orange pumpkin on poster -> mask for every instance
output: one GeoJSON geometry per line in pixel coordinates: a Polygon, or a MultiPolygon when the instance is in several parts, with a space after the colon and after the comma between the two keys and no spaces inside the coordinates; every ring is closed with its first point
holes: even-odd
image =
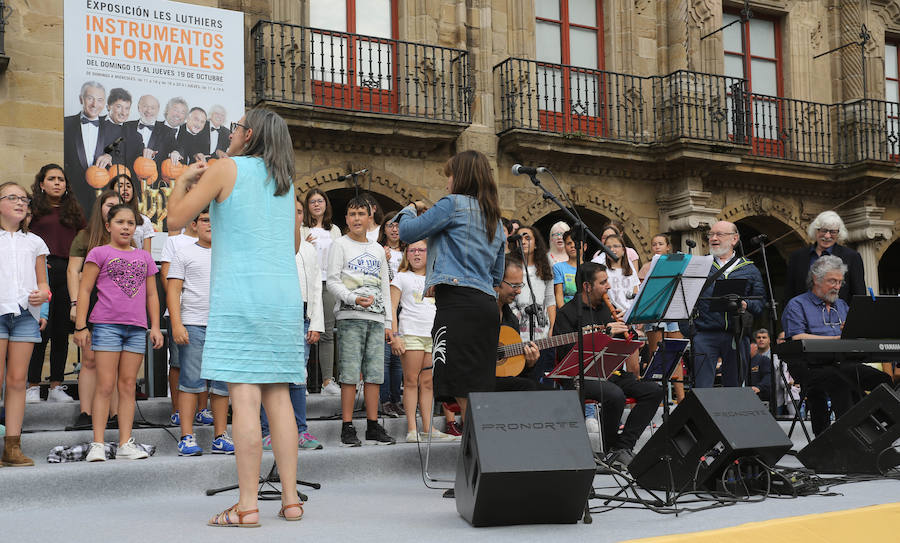
{"type": "Polygon", "coordinates": [[[155,179],[158,175],[156,164],[153,160],[145,157],[138,157],[134,162],[134,170],[139,179],[145,180],[151,178],[155,179]]]}
{"type": "Polygon", "coordinates": [[[170,159],[167,159],[162,162],[162,177],[166,180],[175,180],[182,174],[185,168],[184,164],[180,162],[173,163],[170,159]]]}
{"type": "Polygon", "coordinates": [[[108,170],[97,166],[90,166],[85,172],[85,178],[89,185],[94,188],[99,189],[103,188],[110,180],[110,174],[108,170]]]}
{"type": "Polygon", "coordinates": [[[111,164],[108,170],[111,179],[122,174],[130,176],[130,172],[126,166],[121,164],[111,164]]]}

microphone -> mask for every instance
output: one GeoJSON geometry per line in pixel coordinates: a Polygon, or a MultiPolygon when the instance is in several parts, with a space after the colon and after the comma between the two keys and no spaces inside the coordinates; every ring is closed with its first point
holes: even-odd
{"type": "Polygon", "coordinates": [[[768,240],[768,236],[765,234],[760,234],[750,239],[751,244],[760,245],[768,240]]]}
{"type": "Polygon", "coordinates": [[[692,249],[696,247],[697,245],[695,241],[689,238],[685,240],[685,244],[690,248],[692,249]]]}
{"type": "Polygon", "coordinates": [[[513,175],[534,175],[548,171],[543,167],[536,167],[538,168],[523,166],[520,164],[514,164],[511,170],[513,175]]]}
{"type": "Polygon", "coordinates": [[[366,168],[356,172],[348,173],[350,174],[339,175],[337,178],[338,181],[343,181],[348,179],[352,179],[355,176],[362,175],[370,171],[366,168]]]}
{"type": "Polygon", "coordinates": [[[111,143],[106,146],[103,151],[106,154],[110,154],[117,149],[119,145],[125,138],[120,136],[115,140],[111,143]]]}
{"type": "Polygon", "coordinates": [[[514,234],[507,237],[507,242],[510,243],[515,243],[522,239],[522,234],[514,234]]]}

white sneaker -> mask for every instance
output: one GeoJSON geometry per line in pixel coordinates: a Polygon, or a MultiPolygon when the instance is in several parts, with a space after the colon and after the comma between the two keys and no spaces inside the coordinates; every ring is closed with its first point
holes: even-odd
{"type": "Polygon", "coordinates": [[[52,402],[71,402],[76,401],[72,397],[65,392],[68,386],[64,385],[59,385],[49,389],[48,394],[47,401],[52,402]]]}
{"type": "Polygon", "coordinates": [[[585,422],[588,433],[600,433],[600,426],[598,420],[594,417],[586,417],[585,422]]]}
{"type": "Polygon", "coordinates": [[[419,434],[414,430],[408,432],[406,438],[406,442],[409,443],[415,443],[419,441],[419,436],[422,435],[426,435],[424,434],[419,434]]]}
{"type": "Polygon", "coordinates": [[[116,459],[127,459],[134,460],[147,458],[149,456],[147,452],[137,446],[134,442],[134,438],[132,436],[125,444],[118,447],[116,451],[116,459]]]}
{"type": "Polygon", "coordinates": [[[86,457],[86,462],[101,462],[106,460],[105,452],[104,447],[104,443],[96,442],[92,442],[88,453],[86,457]]]}
{"type": "MultiPolygon", "coordinates": [[[[437,442],[441,441],[444,442],[461,440],[461,436],[453,436],[440,431],[432,427],[431,436],[431,440],[437,442]]],[[[419,440],[423,442],[427,442],[429,438],[429,434],[425,432],[421,432],[419,435],[419,440]]]]}
{"type": "Polygon", "coordinates": [[[38,403],[41,401],[40,392],[40,386],[32,386],[27,388],[26,393],[25,399],[26,403],[38,403]]]}
{"type": "Polygon", "coordinates": [[[341,393],[341,387],[332,379],[328,384],[322,387],[322,394],[329,395],[334,395],[339,396],[341,393]]]}

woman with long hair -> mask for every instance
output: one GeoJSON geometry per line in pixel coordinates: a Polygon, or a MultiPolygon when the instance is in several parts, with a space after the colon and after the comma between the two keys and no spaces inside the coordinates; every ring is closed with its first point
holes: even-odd
{"type": "Polygon", "coordinates": [[[504,241],[497,189],[488,160],[482,153],[470,150],[459,153],[450,158],[444,168],[449,193],[428,210],[421,200],[406,207],[399,214],[401,240],[411,243],[428,237],[428,247],[425,295],[433,295],[436,302],[436,313],[432,330],[435,392],[438,397],[456,397],[464,420],[469,392],[494,391],[500,316],[494,288],[500,286],[504,270],[504,241]]]}
{"type": "MultiPolygon", "coordinates": [[[[385,342],[384,369],[384,380],[380,389],[380,402],[382,414],[395,419],[406,414],[401,393],[401,383],[403,379],[403,369],[400,356],[393,351],[390,342],[385,342]]],[[[381,224],[381,228],[377,242],[385,249],[391,281],[397,276],[400,264],[405,255],[405,245],[399,238],[399,224],[391,221],[399,212],[392,211],[384,215],[381,224]]]]}
{"type": "Polygon", "coordinates": [[[324,330],[316,346],[317,359],[322,379],[321,393],[328,395],[340,395],[340,388],[334,380],[334,334],[335,322],[334,309],[336,300],[326,287],[328,257],[331,244],[342,235],[339,227],[332,223],[332,205],[326,193],[314,187],[306,193],[304,201],[304,218],[300,237],[315,245],[319,267],[321,271],[324,330]]]}
{"type": "Polygon", "coordinates": [[[41,333],[41,342],[34,346],[29,364],[27,381],[26,402],[31,403],[40,402],[40,385],[47,343],[50,342],[50,368],[48,401],[73,401],[62,384],[68,352],[68,337],[72,330],[72,323],[69,318],[69,311],[72,301],[69,296],[78,294],[68,290],[66,275],[70,246],[78,231],[85,226],[84,213],[61,166],[51,163],[43,166],[36,174],[31,188],[32,196],[31,204],[32,218],[29,230],[45,242],[50,252],[46,259],[51,294],[48,323],[41,333]]]}
{"type": "Polygon", "coordinates": [[[137,218],[137,225],[133,236],[136,247],[149,252],[151,249],[151,241],[154,231],[152,223],[149,217],[140,213],[139,209],[140,197],[136,181],[130,176],[126,174],[120,174],[113,177],[107,185],[107,189],[114,190],[119,193],[123,200],[132,210],[137,218]]]}
{"type": "MultiPolygon", "coordinates": [[[[86,228],[79,231],[71,244],[67,272],[67,283],[70,292],[78,292],[85,259],[91,249],[108,244],[110,239],[109,233],[105,227],[109,210],[114,206],[124,203],[118,192],[108,189],[102,192],[94,205],[86,228]]],[[[80,413],[73,426],[74,429],[87,429],[91,427],[92,403],[97,381],[96,364],[93,350],[88,345],[81,350],[81,368],[78,375],[78,390],[80,406],[80,413]]],[[[118,395],[113,391],[109,416],[111,423],[117,414],[118,395]]],[[[96,289],[90,297],[89,314],[97,300],[96,289]]],[[[70,319],[74,324],[76,312],[75,302],[70,310],[70,319]]]]}
{"type": "Polygon", "coordinates": [[[257,492],[262,452],[260,404],[264,405],[268,418],[273,451],[282,482],[280,519],[299,520],[304,512],[296,489],[298,432],[287,384],[305,381],[303,308],[295,257],[300,244],[300,229],[295,208],[294,157],[290,134],[283,118],[271,111],[257,107],[247,112],[232,128],[229,156],[208,167],[204,161],[192,163],[176,182],[169,201],[168,218],[170,229],[181,228],[209,205],[213,233],[210,305],[201,378],[228,382],[233,409],[232,425],[239,486],[239,502],[208,521],[211,526],[257,526],[260,521],[257,492]],[[293,231],[293,242],[285,235],[293,231]]]}
{"type": "MultiPolygon", "coordinates": [[[[511,253],[521,257],[527,274],[524,288],[517,294],[511,308],[520,324],[519,331],[524,341],[532,341],[546,338],[550,336],[556,316],[556,305],[552,270],[546,243],[537,229],[532,226],[521,226],[517,233],[522,235],[521,241],[517,248],[511,248],[511,253]]],[[[535,365],[533,374],[540,381],[545,372],[552,368],[553,358],[553,350],[545,350],[535,365]]]]}
{"type": "Polygon", "coordinates": [[[608,294],[614,305],[625,312],[630,308],[634,301],[634,296],[637,292],[640,283],[637,272],[627,259],[624,241],[619,235],[609,235],[605,244],[619,259],[615,262],[606,263],[609,286],[608,294]]]}
{"type": "MultiPolygon", "coordinates": [[[[600,240],[606,246],[608,237],[612,235],[617,235],[624,240],[624,225],[618,221],[609,221],[602,227],[600,240]]],[[[631,247],[625,246],[625,253],[629,262],[634,270],[638,270],[640,266],[639,254],[631,247]]],[[[599,250],[595,252],[591,261],[597,263],[606,265],[606,253],[599,250]]]]}

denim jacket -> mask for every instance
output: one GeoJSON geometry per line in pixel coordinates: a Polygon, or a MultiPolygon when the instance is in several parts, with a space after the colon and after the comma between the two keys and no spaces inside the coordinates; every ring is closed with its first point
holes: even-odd
{"type": "Polygon", "coordinates": [[[403,242],[410,243],[427,238],[428,245],[425,289],[441,284],[474,288],[496,297],[495,286],[499,286],[504,273],[504,244],[502,224],[498,221],[493,240],[489,243],[485,234],[483,216],[478,201],[471,196],[452,194],[440,199],[434,206],[418,217],[410,206],[405,208],[398,215],[400,237],[403,242]]]}

